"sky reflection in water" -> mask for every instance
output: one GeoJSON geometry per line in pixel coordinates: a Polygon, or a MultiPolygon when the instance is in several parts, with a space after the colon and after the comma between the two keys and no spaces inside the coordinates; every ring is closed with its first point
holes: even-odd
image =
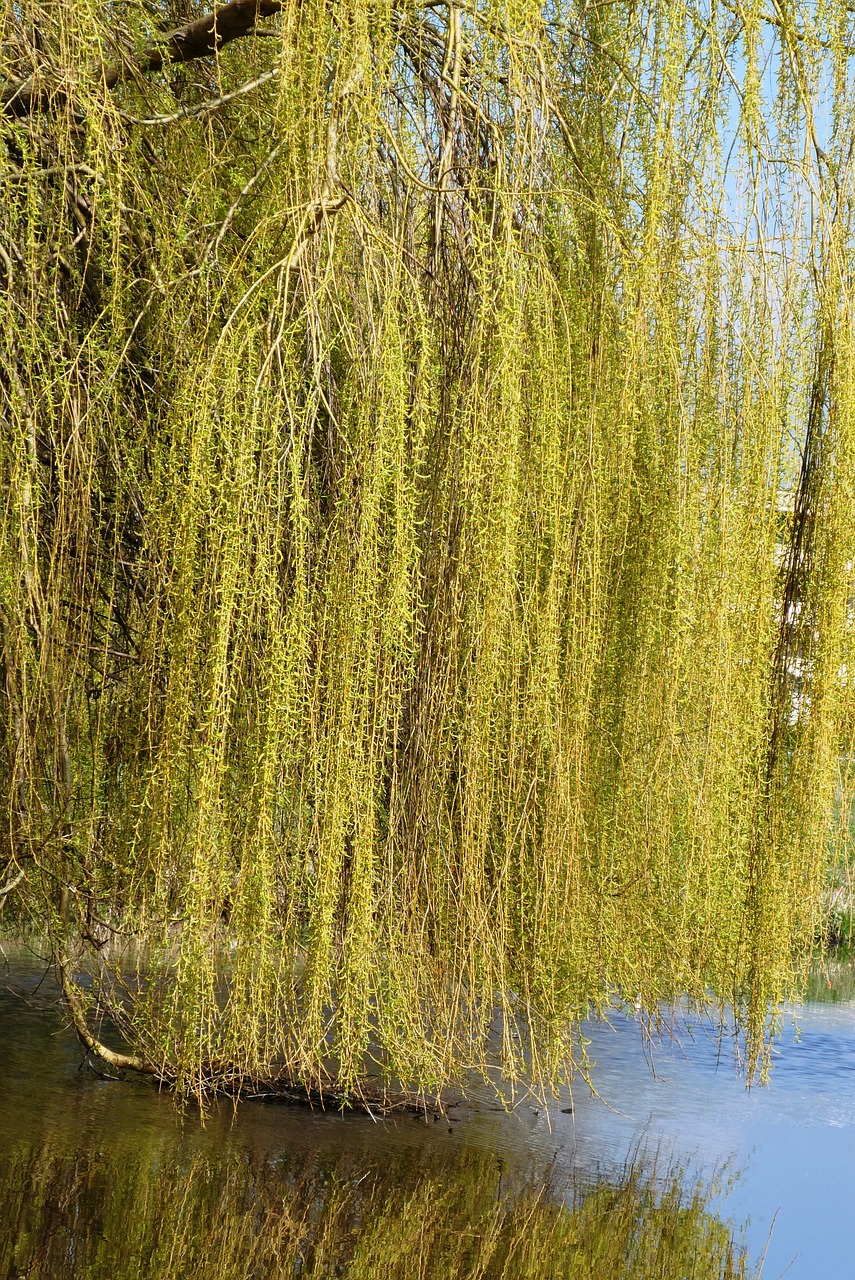
{"type": "Polygon", "coordinates": [[[855,1273],[855,1001],[842,1004],[811,1003],[796,1010],[796,1027],[789,1017],[775,1052],[770,1084],[747,1091],[733,1067],[731,1052],[706,1028],[686,1029],[674,1044],[659,1044],[647,1056],[633,1020],[617,1017],[612,1028],[599,1025],[589,1028],[600,1096],[615,1110],[575,1089],[575,1116],[552,1115],[552,1139],[562,1162],[574,1160],[588,1168],[622,1160],[632,1145],[639,1142],[707,1170],[726,1162],[737,1178],[722,1208],[738,1223],[749,1219],[748,1242],[752,1257],[762,1254],[773,1218],[775,1223],[765,1265],[764,1280],[776,1280],[790,1263],[789,1280],[823,1280],[855,1273]]]}

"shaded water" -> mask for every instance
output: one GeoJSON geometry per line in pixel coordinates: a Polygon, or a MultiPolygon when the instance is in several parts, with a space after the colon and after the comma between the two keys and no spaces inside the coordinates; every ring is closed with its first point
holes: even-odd
{"type": "Polygon", "coordinates": [[[182,1124],[171,1098],[140,1081],[111,1082],[82,1065],[80,1049],[56,1002],[56,990],[35,962],[10,953],[0,1005],[5,1081],[0,1096],[0,1276],[108,1276],[121,1264],[125,1276],[349,1275],[353,1276],[588,1275],[611,1279],[738,1276],[743,1272],[719,1219],[748,1223],[748,1254],[758,1260],[777,1212],[763,1277],[775,1280],[795,1257],[787,1276],[806,1279],[850,1273],[855,1230],[855,1005],[810,1003],[800,1011],[801,1038],[788,1029],[780,1041],[770,1088],[745,1092],[727,1046],[698,1024],[672,1044],[646,1048],[631,1018],[589,1028],[601,1102],[580,1088],[546,1112],[527,1100],[508,1116],[484,1096],[429,1125],[407,1116],[382,1122],[254,1103],[216,1106],[203,1130],[191,1114],[182,1124]],[[735,1179],[727,1194],[713,1188],[708,1201],[686,1177],[679,1192],[663,1173],[673,1161],[711,1179],[726,1160],[735,1179]]]}

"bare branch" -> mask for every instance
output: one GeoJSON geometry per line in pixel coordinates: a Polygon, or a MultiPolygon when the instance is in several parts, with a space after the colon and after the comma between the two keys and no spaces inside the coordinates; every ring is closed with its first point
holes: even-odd
{"type": "Polygon", "coordinates": [[[0,901],[4,898],[17,887],[18,884],[24,879],[25,873],[25,869],[20,869],[16,875],[4,885],[0,889],[0,901]]]}
{"type": "Polygon", "coordinates": [[[146,1060],[111,1050],[96,1038],[89,1029],[80,1002],[78,990],[71,977],[68,957],[62,951],[57,958],[57,966],[63,993],[78,1036],[86,1049],[117,1070],[129,1069],[145,1074],[159,1074],[156,1068],[146,1060]]]}
{"type": "Polygon", "coordinates": [[[236,98],[245,94],[278,77],[280,73],[280,67],[274,68],[239,86],[230,92],[202,103],[195,107],[182,109],[173,113],[150,117],[137,117],[122,111],[122,118],[132,124],[150,126],[171,124],[183,119],[198,119],[236,98]]]}

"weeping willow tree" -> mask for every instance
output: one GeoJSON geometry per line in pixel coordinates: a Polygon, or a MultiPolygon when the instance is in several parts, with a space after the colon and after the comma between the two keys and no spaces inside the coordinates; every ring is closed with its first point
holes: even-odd
{"type": "Polygon", "coordinates": [[[768,1014],[796,982],[815,930],[828,857],[849,831],[855,497],[855,350],[852,255],[855,18],[845,3],[526,0],[236,0],[210,13],[168,0],[5,0],[2,57],[0,626],[2,630],[2,892],[7,918],[49,937],[78,1032],[106,1060],[155,1072],[186,1090],[267,1077],[358,1093],[368,1078],[431,1092],[473,1068],[554,1085],[580,1063],[579,1021],[621,999],[651,1011],[677,994],[734,1008],[747,1030],[751,1069],[761,1063],[768,1014]],[[94,1021],[107,1008],[129,1052],[107,1049],[94,1021]]]}

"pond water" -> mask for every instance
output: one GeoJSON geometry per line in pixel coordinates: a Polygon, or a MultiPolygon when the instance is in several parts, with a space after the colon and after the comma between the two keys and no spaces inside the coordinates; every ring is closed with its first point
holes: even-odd
{"type": "Polygon", "coordinates": [[[172,1099],[143,1081],[105,1081],[87,1067],[42,963],[6,945],[5,968],[0,968],[0,1026],[6,1074],[0,1096],[0,1210],[0,1280],[5,1276],[107,1276],[117,1266],[116,1239],[126,1275],[172,1276],[235,1275],[272,1274],[258,1243],[276,1223],[279,1272],[297,1275],[410,1276],[479,1275],[473,1248],[493,1250],[491,1275],[641,1277],[743,1275],[720,1223],[730,1219],[756,1267],[765,1249],[764,1280],[807,1280],[852,1274],[855,1213],[855,1001],[804,1004],[778,1040],[770,1085],[746,1091],[727,1044],[698,1022],[685,1024],[675,1040],[651,1045],[629,1015],[587,1027],[599,1098],[580,1085],[547,1110],[526,1098],[509,1115],[482,1091],[431,1125],[407,1116],[383,1122],[255,1103],[217,1106],[202,1129],[196,1116],[178,1117],[172,1099]],[[547,1184],[558,1202],[605,1205],[582,1244],[578,1218],[557,1224],[531,1190],[547,1184]],[[667,1169],[679,1166],[686,1191],[669,1224],[663,1219],[667,1169]],[[496,1206],[513,1184],[523,1207],[498,1218],[496,1206]],[[662,1238],[677,1240],[675,1258],[661,1262],[662,1238]],[[217,1262],[198,1252],[202,1240],[217,1241],[217,1262]],[[654,1165],[661,1187],[653,1197],[643,1188],[654,1165]],[[516,1222],[535,1253],[524,1262],[516,1222]],[[567,1258],[577,1248],[587,1253],[576,1271],[567,1258]],[[283,1197],[298,1216],[283,1227],[283,1197]],[[228,1216],[236,1203],[244,1204],[240,1220],[228,1216]]]}
{"type": "Polygon", "coordinates": [[[596,1082],[602,1102],[577,1092],[573,1118],[560,1113],[552,1117],[552,1137],[561,1159],[590,1167],[600,1160],[616,1160],[640,1141],[708,1173],[726,1162],[734,1179],[717,1209],[746,1226],[749,1255],[758,1260],[766,1250],[763,1280],[814,1280],[855,1275],[855,1003],[811,1002],[792,1010],[775,1048],[769,1085],[748,1090],[734,1068],[732,1053],[708,1027],[689,1026],[672,1043],[645,1050],[637,1025],[627,1018],[588,1029],[597,1063],[596,1082]]]}

